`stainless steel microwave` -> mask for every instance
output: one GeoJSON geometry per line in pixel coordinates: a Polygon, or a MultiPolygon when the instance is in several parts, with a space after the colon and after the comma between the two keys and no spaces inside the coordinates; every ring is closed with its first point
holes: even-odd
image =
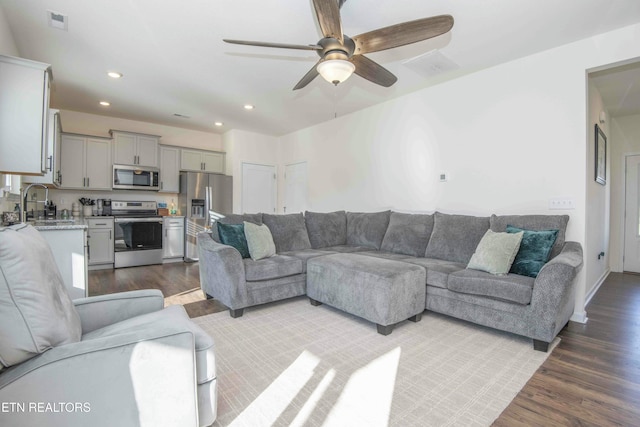
{"type": "Polygon", "coordinates": [[[113,189],[146,190],[159,191],[159,169],[151,167],[145,167],[125,165],[113,165],[113,189]]]}

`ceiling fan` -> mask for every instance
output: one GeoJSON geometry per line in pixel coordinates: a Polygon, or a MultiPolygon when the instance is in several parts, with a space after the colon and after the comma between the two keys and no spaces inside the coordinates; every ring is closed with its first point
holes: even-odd
{"type": "Polygon", "coordinates": [[[444,34],[452,28],[454,20],[449,14],[420,19],[390,26],[375,30],[352,37],[343,34],[339,9],[346,0],[313,0],[316,15],[324,37],[315,44],[303,45],[223,39],[226,43],[267,47],[316,51],[320,58],[318,62],[296,85],[293,90],[304,88],[319,74],[327,81],[336,85],[344,81],[354,73],[378,85],[389,87],[397,81],[397,77],[380,65],[368,58],[363,54],[385,50],[421,41],[444,34]]]}

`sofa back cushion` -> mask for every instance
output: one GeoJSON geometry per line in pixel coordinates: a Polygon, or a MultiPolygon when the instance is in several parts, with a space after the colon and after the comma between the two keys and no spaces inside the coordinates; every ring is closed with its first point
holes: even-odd
{"type": "Polygon", "coordinates": [[[79,316],[68,294],[48,243],[44,239],[31,225],[19,224],[15,226],[0,229],[0,363],[7,367],[23,362],[53,347],[79,341],[81,337],[81,325],[79,316]]]}
{"type": "Polygon", "coordinates": [[[263,214],[262,218],[263,222],[270,230],[274,241],[277,253],[307,249],[311,249],[311,245],[302,213],[297,214],[277,215],[267,214],[263,214]]]}
{"type": "Polygon", "coordinates": [[[433,231],[425,252],[425,257],[439,259],[467,264],[474,252],[478,244],[488,229],[490,224],[489,217],[479,217],[463,215],[454,215],[437,212],[435,214],[433,231]]]}
{"type": "Polygon", "coordinates": [[[339,211],[327,213],[321,213],[306,211],[304,216],[309,239],[313,249],[345,245],[347,240],[347,216],[345,211],[339,211]]]}
{"type": "Polygon", "coordinates": [[[541,231],[548,230],[558,230],[555,242],[551,250],[550,259],[554,257],[560,253],[565,243],[565,235],[567,224],[569,220],[569,215],[500,215],[502,216],[492,215],[490,220],[491,230],[498,232],[502,232],[506,231],[508,225],[525,230],[541,231]]]}
{"type": "Polygon", "coordinates": [[[373,213],[363,213],[347,212],[347,245],[370,247],[379,250],[388,227],[391,211],[384,211],[373,213]]]}
{"type": "Polygon", "coordinates": [[[390,216],[389,224],[381,245],[381,250],[396,253],[420,257],[424,256],[428,241],[433,230],[434,216],[425,214],[411,214],[392,212],[390,216]]]}
{"type": "MultiPolygon", "coordinates": [[[[216,221],[216,223],[236,225],[243,224],[245,221],[253,223],[258,225],[262,225],[262,213],[255,214],[227,214],[222,218],[216,221]]],[[[216,224],[212,224],[211,233],[212,237],[216,242],[221,243],[220,237],[218,231],[216,224]]]]}

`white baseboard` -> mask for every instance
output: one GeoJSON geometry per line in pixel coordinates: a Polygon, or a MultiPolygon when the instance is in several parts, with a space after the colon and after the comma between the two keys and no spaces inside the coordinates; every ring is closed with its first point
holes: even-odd
{"type": "Polygon", "coordinates": [[[574,311],[574,313],[569,320],[572,321],[584,324],[587,323],[588,319],[586,311],[584,310],[593,297],[597,292],[608,276],[611,271],[608,267],[603,274],[596,282],[596,283],[589,293],[586,295],[583,309],[580,311],[574,311]]]}

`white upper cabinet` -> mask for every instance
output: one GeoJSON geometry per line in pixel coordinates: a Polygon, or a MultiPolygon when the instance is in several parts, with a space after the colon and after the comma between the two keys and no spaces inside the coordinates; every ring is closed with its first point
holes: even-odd
{"type": "Polygon", "coordinates": [[[49,89],[50,65],[24,59],[0,55],[0,173],[43,175],[46,171],[48,163],[47,140],[49,113],[49,89]]]}
{"type": "Polygon", "coordinates": [[[223,174],[225,170],[225,153],[201,150],[183,149],[181,151],[181,157],[180,170],[191,171],[197,171],[223,174]]]}
{"type": "Polygon", "coordinates": [[[24,175],[22,178],[23,182],[32,183],[53,184],[59,187],[60,167],[60,152],[61,124],[59,111],[54,109],[50,109],[49,114],[47,140],[47,161],[45,165],[46,171],[43,176],[31,175],[24,175]]]}
{"type": "Polygon", "coordinates": [[[179,172],[180,150],[179,148],[166,146],[159,146],[160,156],[160,192],[179,193],[179,172]]]}
{"type": "Polygon", "coordinates": [[[75,134],[63,134],[61,140],[61,187],[67,189],[79,189],[112,190],[111,139],[75,134]]]}
{"type": "Polygon", "coordinates": [[[110,132],[113,138],[113,164],[136,165],[151,167],[158,167],[158,148],[159,136],[148,135],[112,130],[110,132]]]}

